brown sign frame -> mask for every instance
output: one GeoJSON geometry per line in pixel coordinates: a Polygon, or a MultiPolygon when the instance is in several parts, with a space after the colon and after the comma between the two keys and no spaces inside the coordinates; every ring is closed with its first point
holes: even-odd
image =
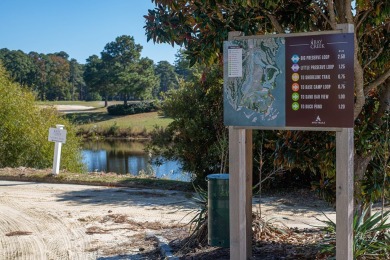
{"type": "MultiPolygon", "coordinates": [[[[225,118],[225,124],[236,128],[245,129],[284,130],[340,131],[344,128],[351,128],[354,124],[353,116],[354,98],[354,74],[353,70],[354,52],[353,33],[346,33],[339,30],[331,31],[289,34],[282,34],[262,36],[242,36],[234,37],[234,41],[242,41],[254,39],[285,38],[285,66],[284,71],[285,83],[283,97],[285,104],[284,118],[286,124],[268,125],[260,123],[255,125],[242,123],[228,122],[226,115],[232,116],[230,111],[226,110],[226,102],[224,102],[225,118]],[[294,83],[299,84],[300,88],[295,95],[292,87],[294,83]],[[299,62],[293,62],[293,55],[299,56],[299,62]],[[299,74],[299,80],[293,79],[293,74],[299,74]],[[301,66],[297,70],[292,68],[294,64],[301,66]],[[299,108],[295,110],[291,108],[298,103],[299,108]]],[[[225,85],[227,81],[226,71],[224,71],[225,85]]],[[[229,66],[225,62],[225,67],[229,66]]]]}

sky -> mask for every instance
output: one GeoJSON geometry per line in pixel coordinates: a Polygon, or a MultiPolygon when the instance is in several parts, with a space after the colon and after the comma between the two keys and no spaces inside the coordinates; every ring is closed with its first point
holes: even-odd
{"type": "Polygon", "coordinates": [[[156,63],[163,60],[174,63],[176,53],[179,47],[166,44],[154,44],[152,40],[147,43],[144,26],[146,21],[143,16],[148,14],[148,9],[153,9],[155,5],[149,0],[0,0],[0,48],[7,48],[11,50],[21,50],[26,53],[33,51],[46,54],[63,51],[83,65],[88,57],[95,54],[99,56],[107,43],[114,41],[116,37],[123,35],[129,35],[134,37],[135,43],[144,46],[140,57],[148,57],[156,63]]]}

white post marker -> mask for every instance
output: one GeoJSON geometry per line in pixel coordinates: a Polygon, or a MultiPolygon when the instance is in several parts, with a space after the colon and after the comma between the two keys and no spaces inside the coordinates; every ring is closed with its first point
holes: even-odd
{"type": "Polygon", "coordinates": [[[53,162],[53,172],[51,172],[55,175],[58,175],[59,173],[60,162],[61,154],[62,143],[66,143],[66,137],[67,131],[63,129],[65,125],[56,125],[56,128],[50,128],[49,131],[49,135],[48,140],[52,142],[55,142],[55,146],[53,162]]]}

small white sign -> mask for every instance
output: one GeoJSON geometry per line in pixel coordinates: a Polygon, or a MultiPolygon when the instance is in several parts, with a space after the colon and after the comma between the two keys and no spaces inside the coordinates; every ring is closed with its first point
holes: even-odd
{"type": "Polygon", "coordinates": [[[66,137],[67,131],[63,129],[55,128],[49,128],[49,132],[48,141],[55,142],[65,143],[66,141],[66,137]]]}

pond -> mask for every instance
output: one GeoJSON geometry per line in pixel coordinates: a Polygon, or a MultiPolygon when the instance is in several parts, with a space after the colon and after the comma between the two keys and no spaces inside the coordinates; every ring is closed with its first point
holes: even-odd
{"type": "Polygon", "coordinates": [[[164,158],[153,157],[145,152],[146,143],[142,142],[138,142],[121,140],[112,140],[106,141],[98,140],[96,141],[87,141],[83,143],[82,155],[84,164],[86,165],[89,172],[97,172],[101,171],[106,172],[113,172],[121,174],[129,174],[138,175],[142,174],[153,177],[184,181],[190,181],[190,175],[182,172],[180,163],[176,161],[163,160],[161,165],[152,164],[151,161],[164,158]]]}

